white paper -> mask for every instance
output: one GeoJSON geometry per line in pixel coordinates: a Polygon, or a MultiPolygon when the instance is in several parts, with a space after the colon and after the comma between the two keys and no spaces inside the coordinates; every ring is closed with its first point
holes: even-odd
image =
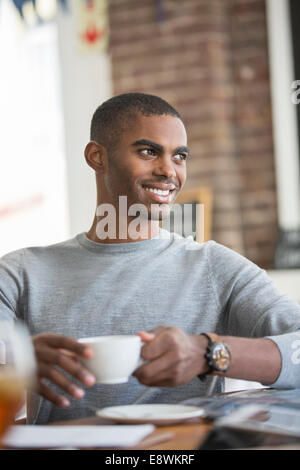
{"type": "Polygon", "coordinates": [[[63,426],[17,425],[11,426],[8,431],[3,440],[3,444],[7,447],[24,448],[81,447],[79,448],[90,447],[130,447],[135,445],[143,439],[155,429],[155,426],[150,424],[143,424],[141,425],[109,425],[63,426]]]}

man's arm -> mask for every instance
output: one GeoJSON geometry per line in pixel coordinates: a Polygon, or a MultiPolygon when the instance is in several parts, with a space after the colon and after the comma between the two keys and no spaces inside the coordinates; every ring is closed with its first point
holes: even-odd
{"type": "Polygon", "coordinates": [[[258,382],[264,385],[270,385],[276,382],[280,373],[282,365],[281,354],[279,349],[275,343],[269,338],[247,338],[227,336],[216,336],[218,341],[224,342],[228,345],[231,355],[231,365],[225,374],[219,374],[227,377],[258,382]]]}
{"type": "MultiPolygon", "coordinates": [[[[83,384],[87,386],[92,386],[96,380],[89,372],[78,360],[81,357],[90,358],[93,353],[91,349],[80,343],[74,338],[52,333],[42,333],[32,337],[37,366],[37,387],[35,391],[46,399],[59,406],[66,407],[70,405],[70,400],[60,392],[65,392],[71,397],[80,399],[84,394],[84,390],[73,382],[73,378],[78,380],[83,384]],[[70,380],[65,373],[65,372],[71,375],[70,380]],[[60,390],[54,390],[53,385],[60,390]]],[[[23,261],[24,248],[10,253],[0,258],[0,321],[5,321],[11,324],[19,318],[24,321],[24,315],[22,309],[22,304],[26,304],[26,296],[24,286],[23,261]]]]}
{"type": "MultiPolygon", "coordinates": [[[[232,364],[226,372],[227,377],[253,381],[280,388],[300,388],[300,306],[286,296],[280,295],[266,272],[236,252],[214,242],[208,242],[207,247],[207,263],[211,292],[213,292],[216,308],[219,312],[216,322],[218,326],[219,340],[227,343],[232,357],[232,364]]],[[[143,384],[157,386],[174,386],[184,384],[209,370],[205,356],[208,340],[202,335],[189,335],[177,328],[159,327],[150,332],[140,332],[141,339],[146,343],[142,351],[144,359],[149,361],[134,372],[136,376],[143,384]]]]}
{"type": "MultiPolygon", "coordinates": [[[[142,340],[146,343],[143,347],[142,356],[148,363],[141,366],[134,374],[140,382],[150,386],[177,386],[187,383],[197,376],[208,372],[209,368],[205,357],[208,341],[203,335],[188,335],[178,328],[172,327],[158,327],[150,333],[144,332],[139,333],[142,340]]],[[[213,335],[213,340],[225,342],[229,347],[232,359],[230,367],[225,374],[217,373],[227,377],[260,382],[265,385],[270,385],[276,381],[281,371],[281,356],[278,346],[269,338],[245,338],[213,335]]]]}

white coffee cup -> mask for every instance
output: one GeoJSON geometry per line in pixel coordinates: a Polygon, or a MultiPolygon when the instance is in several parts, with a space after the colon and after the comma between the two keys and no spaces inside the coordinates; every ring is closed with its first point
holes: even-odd
{"type": "Polygon", "coordinates": [[[89,359],[80,358],[80,362],[96,377],[96,383],[109,384],[125,383],[137,367],[143,363],[141,356],[141,348],[143,343],[140,337],[136,335],[111,335],[109,336],[103,336],[84,338],[80,338],[78,341],[87,345],[93,350],[93,357],[89,359]]]}

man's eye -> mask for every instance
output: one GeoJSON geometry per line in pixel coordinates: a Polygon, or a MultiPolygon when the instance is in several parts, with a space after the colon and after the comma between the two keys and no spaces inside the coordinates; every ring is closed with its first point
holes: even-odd
{"type": "Polygon", "coordinates": [[[175,155],[176,159],[178,157],[179,160],[184,161],[187,159],[187,155],[184,153],[179,153],[175,155]]]}
{"type": "Polygon", "coordinates": [[[146,149],[141,149],[140,152],[144,155],[152,156],[156,153],[155,152],[153,149],[149,148],[144,148],[146,149]]]}

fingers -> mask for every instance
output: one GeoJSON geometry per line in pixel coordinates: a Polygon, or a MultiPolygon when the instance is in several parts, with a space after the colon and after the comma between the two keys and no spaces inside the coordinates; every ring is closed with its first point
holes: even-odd
{"type": "Polygon", "coordinates": [[[44,383],[44,379],[40,379],[39,382],[39,393],[47,400],[60,407],[65,407],[63,408],[70,406],[70,401],[65,397],[57,393],[50,387],[44,383]]]}
{"type": "Polygon", "coordinates": [[[95,377],[78,361],[79,357],[91,358],[94,352],[87,346],[78,342],[75,338],[63,336],[58,334],[47,333],[34,336],[33,341],[38,367],[39,391],[41,395],[58,406],[70,406],[69,400],[58,393],[45,383],[45,378],[54,384],[74,398],[82,398],[84,395],[84,390],[76,385],[63,374],[66,372],[86,386],[92,386],[95,382],[95,377]],[[59,367],[61,371],[56,368],[59,367]]]}
{"type": "Polygon", "coordinates": [[[160,344],[161,340],[160,336],[162,333],[173,329],[163,326],[159,326],[149,331],[141,331],[137,333],[141,338],[144,343],[146,343],[146,345],[143,346],[142,351],[142,356],[144,359],[149,359],[147,360],[153,359],[163,352],[160,348],[160,344]],[[155,343],[153,346],[153,343],[150,349],[147,346],[147,343],[152,343],[155,339],[155,343]],[[147,357],[148,358],[144,357],[146,352],[147,357]],[[152,356],[151,354],[152,351],[152,356]]]}
{"type": "Polygon", "coordinates": [[[135,371],[134,374],[142,384],[149,386],[173,386],[177,384],[176,381],[179,376],[179,369],[177,361],[173,358],[172,352],[167,352],[158,358],[142,366],[135,371]]]}
{"type": "Polygon", "coordinates": [[[90,386],[95,383],[95,379],[93,375],[88,372],[86,368],[79,363],[76,357],[71,356],[58,349],[52,349],[45,345],[39,349],[37,349],[39,356],[40,364],[41,362],[40,372],[49,369],[49,365],[54,365],[58,366],[70,374],[84,384],[90,386]],[[46,369],[43,367],[46,363],[48,365],[48,369],[46,369]]]}
{"type": "Polygon", "coordinates": [[[144,343],[152,341],[155,337],[155,335],[151,333],[142,331],[137,333],[140,337],[144,343]]]}
{"type": "Polygon", "coordinates": [[[170,329],[170,327],[168,327],[160,325],[161,326],[158,326],[148,332],[148,333],[155,334],[153,335],[157,336],[164,331],[170,329]]]}
{"type": "Polygon", "coordinates": [[[71,337],[55,334],[45,334],[44,339],[46,344],[53,348],[59,348],[76,354],[83,357],[88,358],[92,357],[93,353],[91,348],[85,344],[80,343],[77,339],[71,337]]]}
{"type": "Polygon", "coordinates": [[[159,386],[177,386],[188,382],[194,378],[199,372],[198,371],[201,367],[201,351],[199,352],[198,343],[180,329],[176,327],[159,327],[156,331],[154,338],[150,341],[146,342],[142,349],[142,356],[144,360],[149,362],[139,367],[134,374],[140,382],[146,385],[159,386]]]}
{"type": "Polygon", "coordinates": [[[141,331],[137,333],[142,339],[144,342],[148,342],[152,340],[157,336],[164,331],[168,329],[168,327],[163,326],[159,326],[149,331],[141,331]]]}
{"type": "Polygon", "coordinates": [[[159,327],[155,330],[154,337],[151,341],[146,342],[142,349],[142,355],[143,359],[148,360],[153,360],[158,358],[166,352],[173,350],[175,351],[180,348],[182,337],[184,334],[181,330],[175,327],[159,327]]]}
{"type": "Polygon", "coordinates": [[[45,378],[56,384],[60,388],[74,398],[82,398],[84,395],[84,390],[68,380],[63,374],[53,367],[49,367],[48,365],[44,364],[40,366],[40,373],[43,378],[41,383],[44,385],[44,390],[48,389],[48,394],[51,393],[51,396],[59,406],[64,406],[64,401],[68,402],[68,400],[64,397],[45,385],[44,380],[45,378]]]}

